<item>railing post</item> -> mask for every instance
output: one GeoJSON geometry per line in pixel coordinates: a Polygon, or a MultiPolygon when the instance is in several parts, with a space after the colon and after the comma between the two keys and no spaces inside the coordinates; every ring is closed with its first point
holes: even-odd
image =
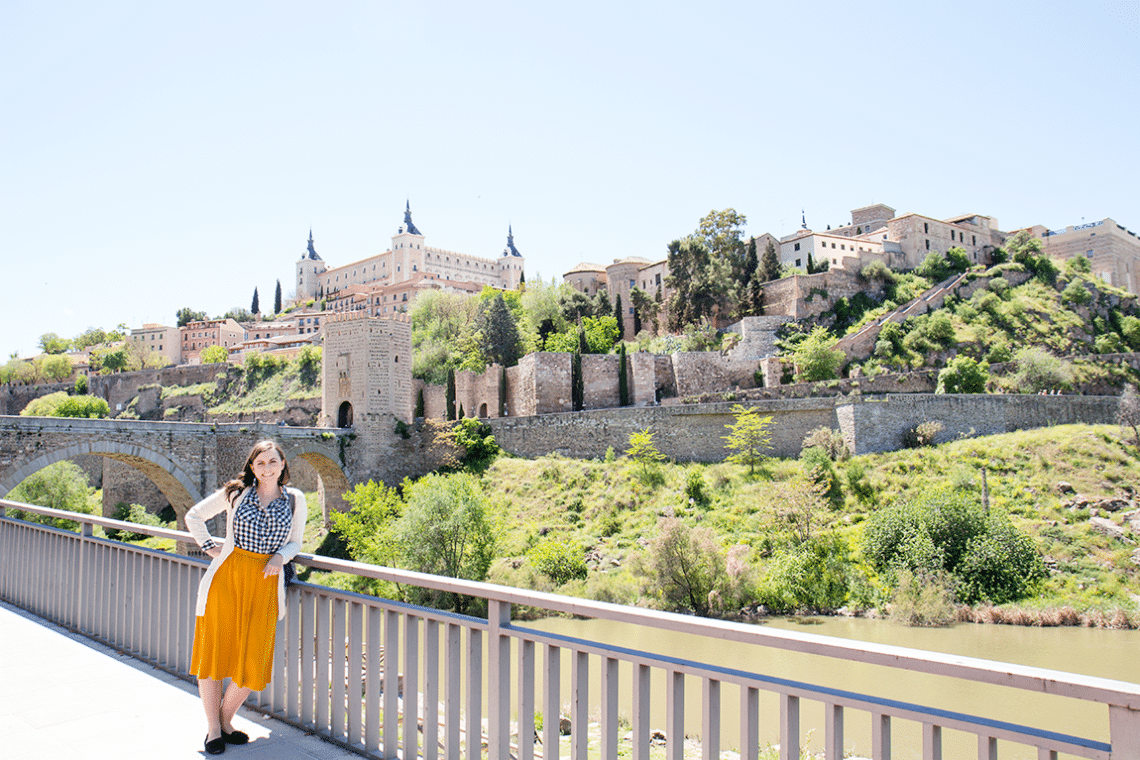
{"type": "Polygon", "coordinates": [[[800,760],[800,724],[799,697],[784,693],[780,697],[780,760],[800,760]]]}
{"type": "Polygon", "coordinates": [[[1122,760],[1126,758],[1140,758],[1140,711],[1117,705],[1109,705],[1111,756],[1114,760],[1122,760]]]}
{"type": "Polygon", "coordinates": [[[488,745],[489,760],[510,760],[510,697],[511,693],[510,672],[510,636],[503,631],[503,627],[510,624],[511,604],[490,599],[488,610],[488,745]]]}

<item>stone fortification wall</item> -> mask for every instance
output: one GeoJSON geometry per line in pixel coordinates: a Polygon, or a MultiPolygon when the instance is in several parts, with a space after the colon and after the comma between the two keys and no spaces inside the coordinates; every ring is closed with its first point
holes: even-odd
{"type": "Polygon", "coordinates": [[[571,381],[572,355],[568,353],[543,353],[534,355],[534,390],[535,398],[533,414],[545,414],[572,411],[573,406],[571,381]]]}
{"type": "Polygon", "coordinates": [[[814,317],[832,309],[836,300],[843,298],[849,299],[858,293],[873,291],[872,285],[863,281],[857,273],[843,268],[811,275],[794,275],[764,284],[764,311],[766,315],[782,315],[797,319],[814,317]]]}
{"type": "Polygon", "coordinates": [[[912,394],[864,398],[860,402],[840,406],[837,410],[839,425],[853,452],[859,454],[896,450],[902,447],[904,435],[918,424],[936,420],[944,426],[934,441],[940,443],[960,438],[994,434],[1061,424],[1109,424],[1114,422],[1119,402],[1119,397],[956,394],[912,394]]]}
{"type": "Polygon", "coordinates": [[[717,352],[686,352],[674,354],[672,360],[676,381],[676,395],[682,397],[695,395],[711,390],[725,390],[735,387],[748,388],[755,387],[754,374],[758,367],[758,361],[746,359],[740,360],[731,355],[726,357],[717,352]]]}
{"type": "Polygon", "coordinates": [[[741,360],[746,359],[758,362],[762,358],[776,354],[778,350],[776,344],[776,333],[782,325],[793,320],[787,315],[778,315],[776,316],[759,316],[742,318],[741,321],[727,327],[725,331],[740,334],[742,339],[732,350],[733,357],[741,360]]]}
{"type": "Polygon", "coordinates": [[[584,408],[589,409],[601,409],[620,407],[619,376],[620,357],[616,355],[586,354],[581,357],[582,367],[584,408]]]}
{"type": "MultiPolygon", "coordinates": [[[[683,406],[597,410],[567,414],[554,414],[523,418],[501,418],[488,421],[500,446],[510,453],[526,457],[535,457],[553,453],[579,458],[603,457],[610,446],[619,453],[628,448],[630,434],[647,428],[653,433],[656,446],[666,456],[681,461],[721,462],[727,455],[722,436],[729,434],[726,425],[734,421],[731,403],[683,406]]],[[[796,456],[803,438],[809,430],[822,425],[837,428],[834,399],[797,399],[754,403],[764,415],[772,415],[774,424],[772,430],[774,453],[780,456],[796,456]]]]}
{"type": "MultiPolygon", "coordinates": [[[[943,442],[965,436],[986,435],[1060,424],[1083,423],[1100,424],[1113,423],[1119,399],[1114,397],[997,395],[950,395],[914,394],[877,397],[847,398],[815,398],[744,402],[773,417],[771,454],[785,458],[799,455],[805,434],[821,426],[840,430],[856,455],[901,449],[905,433],[924,421],[938,421],[944,426],[936,441],[943,442]]],[[[631,432],[649,429],[660,452],[679,461],[721,462],[728,455],[723,438],[733,418],[731,402],[646,408],[628,408],[489,420],[497,441],[507,452],[528,458],[554,453],[575,458],[602,458],[609,447],[620,453],[626,449],[631,432]]]]}
{"type": "Polygon", "coordinates": [[[507,369],[507,397],[506,406],[508,416],[529,416],[535,414],[535,384],[534,361],[535,354],[529,354],[521,359],[518,365],[507,369]]]}

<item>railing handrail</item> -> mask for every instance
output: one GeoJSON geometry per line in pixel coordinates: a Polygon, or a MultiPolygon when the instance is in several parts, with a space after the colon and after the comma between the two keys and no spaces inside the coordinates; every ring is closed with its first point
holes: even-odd
{"type": "MultiPolygon", "coordinates": [[[[1140,684],[1035,667],[884,644],[852,640],[673,613],[452,578],[302,553],[295,560],[309,567],[482,598],[498,602],[541,608],[552,612],[646,626],[662,630],[704,636],[887,667],[896,668],[1125,707],[1140,710],[1140,684]]],[[[191,542],[195,539],[187,532],[137,524],[99,516],[31,505],[0,499],[0,519],[10,519],[2,513],[7,508],[93,525],[191,542]]]]}

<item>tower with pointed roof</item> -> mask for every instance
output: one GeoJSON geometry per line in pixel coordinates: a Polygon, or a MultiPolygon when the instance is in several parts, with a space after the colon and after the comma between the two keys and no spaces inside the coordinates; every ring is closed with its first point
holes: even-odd
{"type": "Polygon", "coordinates": [[[307,250],[296,264],[297,277],[296,282],[296,297],[298,302],[303,302],[309,299],[315,299],[318,295],[320,275],[327,270],[327,265],[315,250],[312,229],[310,229],[307,250]]]}
{"type": "Polygon", "coordinates": [[[515,246],[513,238],[513,226],[509,224],[508,229],[507,243],[501,256],[498,261],[499,274],[505,285],[506,289],[518,289],[524,270],[524,258],[515,246]]]}
{"type": "Polygon", "coordinates": [[[393,282],[401,282],[411,279],[412,275],[424,270],[424,236],[411,219],[410,200],[406,205],[403,224],[392,238],[392,269],[390,273],[393,282]]]}

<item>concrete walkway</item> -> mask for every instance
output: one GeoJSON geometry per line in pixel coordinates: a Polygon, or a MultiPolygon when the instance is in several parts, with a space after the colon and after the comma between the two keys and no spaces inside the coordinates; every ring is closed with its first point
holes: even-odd
{"type": "MultiPolygon", "coordinates": [[[[142,759],[180,760],[204,758],[205,721],[195,685],[46,622],[12,606],[0,602],[0,756],[3,760],[142,759]]],[[[235,727],[251,736],[250,745],[228,748],[224,756],[238,760],[298,760],[351,758],[358,760],[360,756],[244,707],[235,720],[235,727]]]]}

